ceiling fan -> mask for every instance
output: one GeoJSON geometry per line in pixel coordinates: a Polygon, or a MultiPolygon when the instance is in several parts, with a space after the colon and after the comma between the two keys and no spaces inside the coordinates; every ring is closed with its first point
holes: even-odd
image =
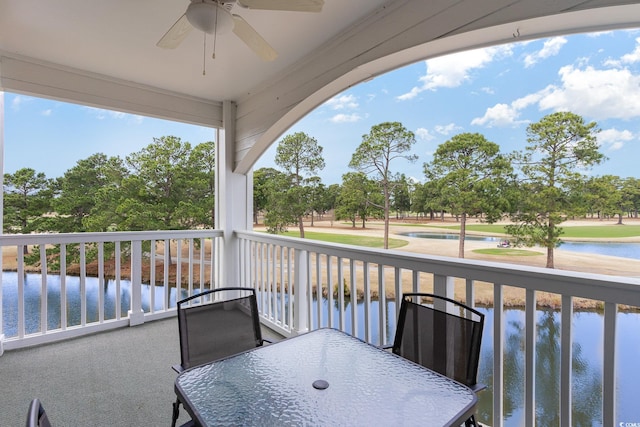
{"type": "Polygon", "coordinates": [[[222,34],[230,30],[264,61],[272,61],[277,57],[277,53],[260,34],[239,15],[231,12],[235,4],[243,8],[261,10],[312,12],[321,12],[325,0],[191,0],[185,12],[173,25],[157,43],[158,47],[170,49],[178,47],[191,31],[194,28],[209,34],[222,34]]]}

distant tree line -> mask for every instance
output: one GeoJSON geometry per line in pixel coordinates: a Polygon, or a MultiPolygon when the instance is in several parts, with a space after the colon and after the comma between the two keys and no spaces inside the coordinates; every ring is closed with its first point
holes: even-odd
{"type": "MultiPolygon", "coordinates": [[[[333,210],[333,219],[349,221],[355,227],[358,222],[363,228],[370,219],[383,219],[385,226],[385,249],[388,244],[388,227],[392,216],[414,215],[418,218],[444,219],[445,214],[453,215],[460,223],[459,256],[463,258],[467,218],[472,217],[488,223],[507,218],[511,220],[507,230],[516,245],[532,246],[539,245],[547,250],[547,267],[554,268],[554,249],[559,245],[562,232],[560,224],[568,219],[587,216],[601,218],[617,217],[620,225],[625,217],[637,218],[640,205],[640,179],[611,176],[588,176],[589,169],[607,159],[599,150],[596,136],[599,130],[595,122],[586,123],[583,118],[570,112],[558,112],[546,116],[527,127],[525,149],[511,153],[502,153],[499,146],[478,133],[460,133],[438,146],[431,161],[423,164],[424,182],[419,182],[393,170],[399,157],[412,162],[418,158],[410,153],[416,137],[399,122],[387,122],[373,126],[352,155],[349,165],[353,171],[344,174],[340,185],[325,186],[315,174],[324,163],[321,158],[322,149],[312,137],[298,133],[293,139],[310,144],[304,150],[306,160],[314,159],[315,168],[296,168],[285,160],[275,161],[283,170],[264,168],[254,171],[254,221],[258,223],[258,215],[263,213],[268,232],[281,232],[291,225],[298,225],[303,236],[302,214],[308,218],[321,217],[333,210]]],[[[291,137],[285,137],[278,145],[278,153],[296,151],[300,145],[291,144],[291,137]]]]}
{"type": "Polygon", "coordinates": [[[12,174],[4,174],[4,233],[57,232],[88,232],[185,229],[200,227],[214,228],[215,145],[211,141],[194,146],[173,136],[155,138],[152,144],[123,158],[106,156],[100,152],[82,160],[57,179],[47,179],[44,174],[29,168],[23,168],[12,174]]]}
{"type": "MultiPolygon", "coordinates": [[[[301,132],[285,136],[278,144],[275,162],[279,168],[261,168],[254,171],[254,223],[262,216],[269,232],[278,233],[296,225],[304,238],[304,221],[313,221],[332,211],[332,220],[348,221],[355,227],[373,219],[384,221],[384,241],[387,248],[390,219],[413,215],[417,218],[444,219],[445,214],[453,216],[461,223],[459,257],[464,257],[464,239],[467,219],[471,217],[490,223],[503,218],[512,219],[508,230],[517,245],[541,245],[547,249],[547,266],[553,268],[553,249],[557,247],[562,230],[559,225],[568,218],[588,216],[602,218],[617,217],[620,224],[625,217],[637,217],[640,204],[640,180],[607,175],[598,177],[585,175],[590,167],[605,160],[597,143],[597,125],[569,112],[552,113],[528,127],[525,149],[511,153],[501,153],[499,145],[476,133],[460,133],[438,146],[431,161],[423,164],[424,181],[420,182],[394,170],[398,158],[413,162],[418,158],[410,152],[416,142],[414,134],[398,122],[386,122],[373,126],[352,155],[349,166],[352,170],[343,175],[341,184],[325,185],[317,174],[325,167],[322,148],[315,139],[301,132]]],[[[174,136],[163,136],[141,150],[122,159],[98,153],[79,161],[60,178],[47,179],[44,174],[26,167],[4,177],[4,233],[55,232],[93,232],[123,230],[153,230],[214,228],[215,144],[207,142],[193,146],[174,136]]]]}

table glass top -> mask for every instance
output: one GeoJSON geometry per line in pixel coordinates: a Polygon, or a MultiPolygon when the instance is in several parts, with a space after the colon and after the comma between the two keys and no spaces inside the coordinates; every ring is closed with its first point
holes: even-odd
{"type": "Polygon", "coordinates": [[[464,422],[476,402],[476,397],[470,389],[420,366],[333,329],[320,329],[312,332],[249,351],[233,357],[191,369],[180,375],[176,381],[176,389],[202,422],[218,425],[435,425],[440,426],[464,422]]]}

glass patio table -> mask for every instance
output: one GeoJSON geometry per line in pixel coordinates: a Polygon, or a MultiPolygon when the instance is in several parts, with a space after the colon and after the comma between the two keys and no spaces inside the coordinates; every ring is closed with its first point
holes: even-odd
{"type": "Polygon", "coordinates": [[[349,425],[406,425],[439,426],[460,425],[475,411],[477,396],[466,386],[412,362],[353,337],[336,329],[324,328],[186,370],[175,379],[175,391],[194,421],[203,426],[218,425],[349,425]]]}

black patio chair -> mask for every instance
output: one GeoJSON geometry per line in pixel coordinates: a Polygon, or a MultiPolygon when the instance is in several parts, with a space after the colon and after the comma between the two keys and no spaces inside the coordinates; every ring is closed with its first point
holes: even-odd
{"type": "Polygon", "coordinates": [[[35,398],[31,402],[28,409],[28,413],[26,423],[26,427],[51,427],[51,424],[48,418],[44,408],[39,399],[35,398]]]}
{"type": "MultiPolygon", "coordinates": [[[[255,290],[251,288],[239,287],[225,287],[206,291],[181,300],[177,304],[181,359],[181,364],[172,366],[174,370],[179,373],[186,369],[203,364],[260,346],[269,341],[262,338],[255,290]]],[[[180,398],[173,405],[172,427],[175,427],[179,412],[180,398]]]]}
{"type": "MultiPolygon", "coordinates": [[[[477,383],[477,374],[484,321],[484,315],[476,310],[451,299],[432,294],[420,293],[407,293],[403,295],[394,342],[392,349],[394,353],[466,385],[476,393],[487,387],[477,383]]],[[[478,426],[473,415],[465,422],[465,426],[478,426]]]]}

